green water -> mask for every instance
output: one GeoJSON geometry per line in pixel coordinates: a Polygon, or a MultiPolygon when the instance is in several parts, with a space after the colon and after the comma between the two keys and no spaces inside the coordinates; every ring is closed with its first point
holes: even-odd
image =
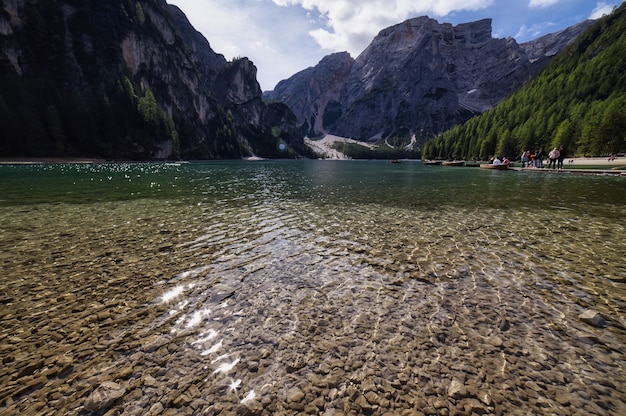
{"type": "Polygon", "coordinates": [[[126,389],[122,398],[109,406],[120,414],[144,414],[165,409],[180,414],[296,414],[376,414],[412,412],[451,414],[458,411],[494,414],[622,414],[625,409],[626,285],[625,178],[422,166],[419,162],[291,161],[161,164],[0,165],[0,317],[0,354],[5,370],[0,378],[0,413],[83,414],[87,397],[102,381],[115,381],[126,389]],[[579,317],[587,309],[599,312],[607,324],[596,328],[579,317]]]}
{"type": "Polygon", "coordinates": [[[65,165],[4,165],[0,170],[2,181],[0,205],[25,205],[43,203],[79,203],[108,202],[141,198],[154,199],[178,199],[206,201],[270,196],[281,199],[300,199],[333,203],[354,204],[372,203],[404,208],[435,209],[439,206],[539,209],[562,208],[584,213],[590,210],[606,215],[614,205],[618,214],[626,203],[624,195],[624,179],[589,175],[572,176],[525,173],[521,174],[483,171],[469,168],[448,168],[424,166],[414,161],[400,164],[359,161],[309,161],[291,162],[270,161],[253,163],[221,162],[178,164],[145,163],[65,165]]]}

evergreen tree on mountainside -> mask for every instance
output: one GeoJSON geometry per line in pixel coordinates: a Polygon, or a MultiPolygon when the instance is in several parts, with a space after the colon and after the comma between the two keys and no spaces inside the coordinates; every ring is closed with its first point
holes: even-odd
{"type": "MultiPolygon", "coordinates": [[[[264,106],[252,63],[239,71],[247,76],[234,90],[245,90],[253,96],[258,88],[258,103],[242,110],[226,98],[218,100],[210,83],[227,64],[224,58],[212,51],[204,38],[190,46],[181,34],[195,32],[180,10],[162,0],[116,0],[79,2],[72,0],[32,0],[28,2],[3,2],[0,8],[0,142],[0,157],[94,157],[141,160],[152,159],[223,159],[240,158],[254,152],[268,140],[278,141],[260,119],[264,106]],[[207,62],[196,59],[200,56],[214,58],[212,67],[199,67],[207,62]],[[250,133],[263,140],[260,144],[243,136],[250,133]]],[[[228,93],[228,86],[220,87],[228,93]]]]}
{"type": "Polygon", "coordinates": [[[568,150],[568,155],[597,156],[626,152],[626,2],[611,14],[599,20],[563,51],[541,72],[519,90],[492,109],[466,122],[447,131],[426,143],[423,149],[423,159],[451,159],[486,160],[495,155],[504,155],[515,159],[525,150],[547,149],[562,145],[568,150]]]}

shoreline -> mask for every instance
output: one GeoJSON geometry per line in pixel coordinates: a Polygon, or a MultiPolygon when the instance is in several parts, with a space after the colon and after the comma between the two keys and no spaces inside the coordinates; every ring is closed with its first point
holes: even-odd
{"type": "MultiPolygon", "coordinates": [[[[608,157],[571,157],[564,159],[563,167],[564,171],[568,167],[604,166],[613,168],[626,167],[626,157],[617,157],[610,161],[608,157]]],[[[514,167],[527,170],[549,170],[547,167],[549,162],[546,158],[543,164],[543,168],[526,167],[522,168],[520,160],[513,160],[510,162],[514,163],[514,167]]],[[[556,170],[555,168],[550,170],[556,170]]]]}
{"type": "Polygon", "coordinates": [[[78,164],[109,163],[116,163],[113,161],[109,161],[104,159],[92,158],[64,158],[60,157],[56,158],[40,158],[18,157],[13,158],[0,158],[0,165],[23,164],[63,164],[67,163],[78,164]]]}
{"type": "Polygon", "coordinates": [[[616,158],[611,160],[607,157],[602,158],[592,157],[584,158],[568,158],[564,160],[563,168],[559,169],[553,168],[547,168],[547,162],[544,162],[544,168],[526,167],[519,166],[519,162],[514,162],[517,164],[511,168],[521,172],[541,172],[563,174],[588,174],[618,176],[626,176],[626,158],[616,158]]]}
{"type": "MultiPolygon", "coordinates": [[[[0,165],[23,164],[83,164],[138,162],[133,160],[121,161],[103,159],[99,158],[47,157],[38,158],[32,157],[9,157],[5,158],[0,158],[0,165]]],[[[607,157],[579,157],[575,158],[567,158],[564,162],[564,171],[569,167],[602,166],[613,168],[626,168],[626,157],[618,157],[612,160],[607,157]]],[[[347,139],[337,140],[337,136],[327,136],[323,139],[315,141],[308,139],[310,147],[317,147],[317,150],[323,150],[330,159],[348,160],[349,158],[329,146],[335,141],[348,142],[356,142],[353,140],[347,139]]],[[[240,160],[265,160],[265,158],[253,157],[249,157],[240,160]]],[[[171,163],[171,160],[150,161],[155,162],[171,163]]],[[[517,168],[527,170],[532,170],[536,168],[521,168],[521,166],[514,166],[517,168]]],[[[547,162],[544,162],[544,168],[535,170],[547,170],[547,162]]],[[[517,165],[521,164],[518,160],[513,162],[517,165]]]]}
{"type": "MultiPolygon", "coordinates": [[[[579,157],[575,158],[566,158],[564,161],[564,168],[570,166],[606,166],[617,167],[626,166],[626,157],[617,157],[612,160],[608,157],[579,157]]],[[[544,170],[547,163],[548,162],[544,162],[544,170]]]]}
{"type": "Polygon", "coordinates": [[[583,168],[566,169],[568,168],[560,169],[536,168],[530,168],[512,167],[508,169],[510,170],[527,173],[566,174],[571,174],[575,175],[578,174],[612,176],[626,176],[626,170],[622,169],[613,169],[591,168],[583,168]]]}

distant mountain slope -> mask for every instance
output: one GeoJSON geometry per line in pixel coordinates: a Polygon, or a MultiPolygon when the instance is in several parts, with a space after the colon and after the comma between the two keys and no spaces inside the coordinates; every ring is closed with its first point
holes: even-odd
{"type": "Polygon", "coordinates": [[[271,110],[263,103],[254,65],[246,57],[229,62],[212,50],[208,42],[194,29],[181,11],[162,0],[116,0],[81,2],[66,0],[2,0],[0,13],[0,156],[83,156],[126,159],[207,158],[238,158],[252,154],[269,157],[294,155],[306,149],[292,113],[284,106],[273,104],[271,110]],[[280,153],[278,145],[285,142],[287,151],[280,153]],[[263,118],[269,114],[275,125],[263,118]]]}
{"type": "Polygon", "coordinates": [[[552,60],[545,69],[528,83],[493,109],[471,120],[444,133],[424,146],[423,158],[486,159],[494,155],[503,155],[513,158],[517,157],[525,150],[550,149],[561,145],[565,146],[568,155],[599,156],[626,152],[626,2],[617,9],[596,22],[552,60]]]}
{"type": "Polygon", "coordinates": [[[294,112],[302,129],[303,134],[315,135],[315,132],[321,132],[325,130],[324,125],[333,122],[333,107],[341,111],[341,105],[337,102],[339,93],[343,87],[354,63],[354,59],[346,52],[342,52],[329,55],[323,58],[318,65],[306,69],[294,75],[287,80],[280,81],[274,91],[264,93],[263,97],[267,100],[276,100],[286,103],[294,112]]]}
{"type": "Polygon", "coordinates": [[[559,51],[589,26],[591,22],[584,22],[561,32],[520,45],[513,39],[492,39],[490,19],[454,26],[425,17],[419,17],[382,30],[367,48],[354,61],[346,54],[337,54],[326,57],[316,67],[305,70],[278,84],[274,91],[264,93],[264,98],[284,101],[294,111],[305,132],[311,135],[326,133],[368,141],[391,137],[416,135],[422,141],[465,121],[495,105],[526,82],[559,51]]]}

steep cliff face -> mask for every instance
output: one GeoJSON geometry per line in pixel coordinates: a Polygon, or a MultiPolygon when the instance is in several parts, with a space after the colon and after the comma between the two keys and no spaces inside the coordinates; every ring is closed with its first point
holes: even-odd
{"type": "Polygon", "coordinates": [[[326,111],[326,117],[332,117],[332,108],[341,106],[338,101],[340,98],[339,93],[343,87],[354,63],[354,59],[346,52],[342,52],[329,55],[322,59],[319,64],[298,73],[289,79],[279,82],[274,91],[265,93],[264,98],[286,102],[294,112],[302,129],[303,134],[313,135],[324,130],[324,111],[326,111]]]}
{"type": "Polygon", "coordinates": [[[275,90],[264,94],[267,99],[279,99],[288,104],[310,135],[322,132],[369,141],[391,137],[408,137],[414,135],[419,139],[427,139],[492,107],[532,77],[554,54],[577,36],[588,24],[583,23],[571,29],[520,46],[514,39],[493,39],[491,32],[491,18],[454,26],[425,17],[419,17],[382,30],[367,48],[352,62],[343,57],[345,73],[336,70],[336,59],[325,58],[314,68],[309,68],[278,84],[275,90]],[[319,75],[328,77],[337,73],[343,74],[329,82],[319,82],[319,75]]]}
{"type": "Polygon", "coordinates": [[[267,153],[265,139],[278,142],[262,119],[265,105],[262,101],[254,65],[246,59],[229,62],[212,50],[207,40],[193,28],[180,10],[162,0],[111,0],[104,2],[77,2],[69,0],[3,0],[0,12],[0,112],[3,121],[0,131],[0,156],[92,156],[134,159],[191,158],[237,158],[259,152],[265,157],[280,156],[279,151],[267,153]]]}

